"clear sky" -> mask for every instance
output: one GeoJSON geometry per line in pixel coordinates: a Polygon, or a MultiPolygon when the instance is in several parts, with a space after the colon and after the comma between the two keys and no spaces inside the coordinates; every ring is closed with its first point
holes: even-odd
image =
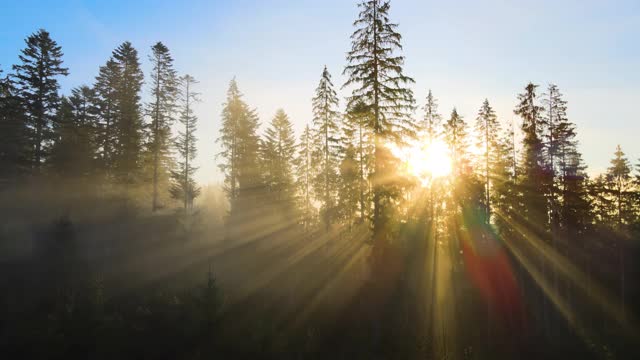
{"type": "MultiPolygon", "coordinates": [[[[63,48],[65,64],[70,68],[70,76],[61,80],[63,94],[78,85],[92,83],[98,69],[118,44],[128,39],[139,50],[145,71],[149,70],[147,57],[154,42],[161,40],[172,50],[178,71],[195,76],[201,83],[202,102],[199,106],[199,182],[218,182],[221,178],[214,160],[222,105],[229,80],[235,75],[249,105],[258,109],[263,124],[267,123],[279,107],[285,109],[299,130],[311,119],[311,98],[325,63],[334,77],[334,83],[341,85],[345,79],[341,74],[357,9],[355,0],[285,0],[173,1],[161,0],[61,1],[1,0],[0,21],[0,64],[6,72],[18,59],[18,52],[24,45],[23,39],[39,28],[46,28],[63,48]]],[[[529,80],[543,86],[552,81],[559,86],[569,103],[569,118],[577,124],[581,150],[592,174],[605,170],[616,145],[620,144],[635,165],[640,157],[640,117],[636,107],[640,101],[640,0],[471,1],[392,0],[391,16],[402,34],[406,61],[405,73],[417,80],[413,90],[421,106],[428,89],[432,89],[439,101],[441,112],[447,117],[454,105],[468,122],[472,122],[484,98],[490,99],[502,121],[511,121],[517,95],[529,80]]]]}

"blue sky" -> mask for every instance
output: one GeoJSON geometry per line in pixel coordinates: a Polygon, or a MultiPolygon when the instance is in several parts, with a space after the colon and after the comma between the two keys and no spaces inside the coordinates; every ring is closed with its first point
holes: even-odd
{"type": "MultiPolygon", "coordinates": [[[[203,100],[199,107],[199,181],[216,182],[221,178],[214,160],[221,110],[229,80],[236,77],[248,103],[258,109],[263,124],[267,123],[278,108],[283,107],[299,130],[312,119],[310,101],[324,64],[328,66],[337,85],[346,79],[341,75],[356,13],[356,1],[336,0],[133,1],[62,1],[4,0],[0,17],[0,64],[5,72],[15,63],[24,38],[39,28],[46,28],[63,48],[65,63],[71,75],[61,80],[63,94],[78,85],[92,82],[97,70],[119,43],[129,39],[139,50],[145,71],[149,69],[147,56],[153,43],[160,40],[171,49],[179,72],[191,74],[199,80],[203,100]]],[[[545,86],[549,81],[558,84],[569,102],[569,118],[577,124],[581,149],[592,173],[604,171],[618,143],[635,164],[640,156],[640,118],[636,106],[640,100],[640,1],[542,0],[533,2],[515,1],[458,1],[392,0],[391,16],[402,34],[406,60],[405,73],[417,80],[413,90],[420,106],[428,89],[432,89],[439,101],[441,112],[447,117],[454,105],[471,124],[485,96],[494,105],[501,121],[511,122],[517,93],[530,81],[545,86]]]]}

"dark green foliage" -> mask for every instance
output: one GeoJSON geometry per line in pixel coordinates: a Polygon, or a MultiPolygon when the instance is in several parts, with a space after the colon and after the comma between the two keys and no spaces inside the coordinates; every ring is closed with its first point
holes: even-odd
{"type": "Polygon", "coordinates": [[[53,131],[56,110],[59,104],[59,86],[57,78],[68,74],[68,69],[62,66],[62,58],[63,54],[60,46],[52,39],[47,31],[41,29],[25,39],[26,47],[19,56],[21,64],[13,66],[16,87],[25,111],[25,118],[28,130],[27,135],[32,152],[30,158],[35,169],[39,169],[47,157],[52,143],[53,131]]]}
{"type": "Polygon", "coordinates": [[[141,162],[143,134],[144,128],[140,102],[140,93],[143,81],[143,74],[141,70],[137,51],[130,42],[124,42],[114,50],[112,56],[119,70],[119,78],[116,84],[115,94],[116,102],[116,119],[115,128],[116,148],[114,154],[115,175],[119,182],[130,185],[137,181],[142,166],[141,162]]]}
{"type": "Polygon", "coordinates": [[[18,92],[12,79],[8,76],[2,78],[2,71],[0,68],[0,182],[4,183],[16,178],[25,172],[30,164],[28,134],[28,129],[26,125],[26,120],[22,102],[18,96],[18,92]]]}
{"type": "Polygon", "coordinates": [[[95,169],[98,145],[96,131],[97,121],[96,117],[97,111],[95,107],[95,92],[86,85],[72,90],[72,94],[69,98],[63,97],[57,116],[56,126],[54,130],[54,144],[51,151],[50,165],[58,174],[78,178],[85,177],[92,174],[95,169]]]}
{"type": "Polygon", "coordinates": [[[97,118],[96,139],[100,152],[99,157],[101,170],[106,176],[113,175],[115,168],[114,162],[117,156],[118,142],[116,122],[118,118],[118,86],[121,76],[121,69],[116,61],[111,57],[99,70],[99,74],[96,78],[94,87],[96,95],[95,102],[95,106],[97,110],[97,118]]]}

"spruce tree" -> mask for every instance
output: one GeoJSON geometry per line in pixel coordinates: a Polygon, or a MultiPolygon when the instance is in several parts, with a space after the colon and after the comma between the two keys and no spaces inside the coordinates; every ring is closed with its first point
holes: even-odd
{"type": "Polygon", "coordinates": [[[28,130],[28,137],[32,152],[32,167],[39,170],[46,159],[52,143],[53,130],[56,111],[59,105],[59,91],[58,77],[68,75],[68,69],[62,66],[62,58],[63,54],[61,48],[50,36],[46,30],[40,29],[25,40],[26,46],[19,56],[21,64],[12,66],[15,72],[16,85],[21,100],[24,104],[28,130]]]}
{"type": "Polygon", "coordinates": [[[332,221],[335,204],[337,180],[337,167],[338,163],[337,154],[339,135],[338,113],[336,109],[338,105],[338,99],[332,83],[330,74],[325,66],[318,86],[312,101],[313,107],[313,125],[314,129],[313,142],[314,163],[319,164],[319,168],[313,180],[315,193],[321,205],[320,209],[321,217],[327,231],[332,221]]]}
{"type": "MultiPolygon", "coordinates": [[[[422,125],[422,129],[427,142],[427,148],[433,144],[439,138],[440,134],[442,118],[438,111],[438,105],[437,100],[432,93],[431,89],[429,89],[424,108],[424,121],[422,125]]],[[[429,191],[429,216],[431,220],[435,220],[436,211],[435,206],[437,196],[434,182],[430,180],[429,191]]]]}
{"type": "Polygon", "coordinates": [[[94,98],[95,94],[92,88],[82,86],[73,89],[70,97],[63,97],[57,116],[56,126],[54,130],[54,143],[52,147],[50,163],[53,168],[58,174],[75,178],[85,177],[94,173],[97,150],[95,127],[97,110],[96,111],[94,98]]]}
{"type": "Polygon", "coordinates": [[[256,111],[251,109],[242,99],[242,95],[234,78],[230,83],[225,104],[222,111],[222,126],[217,143],[221,146],[221,150],[217,156],[223,160],[218,166],[225,175],[225,189],[230,205],[230,212],[232,216],[238,206],[250,205],[249,201],[257,196],[257,191],[260,187],[262,182],[259,160],[259,138],[257,134],[259,123],[256,111]]]}
{"type": "Polygon", "coordinates": [[[309,125],[306,125],[300,138],[296,161],[296,187],[298,187],[300,208],[302,213],[301,218],[304,229],[308,231],[313,223],[314,211],[314,205],[312,205],[314,172],[317,166],[314,166],[313,149],[313,137],[309,125]]]}
{"type": "Polygon", "coordinates": [[[100,67],[98,76],[96,77],[94,87],[96,95],[95,100],[95,105],[97,109],[97,141],[99,145],[100,155],[100,167],[103,173],[108,176],[112,175],[114,170],[114,160],[116,159],[118,146],[117,128],[118,116],[118,96],[119,82],[121,79],[121,70],[118,63],[111,57],[104,65],[100,67]]]}
{"type": "Polygon", "coordinates": [[[537,85],[530,83],[526,86],[524,93],[518,95],[519,104],[515,108],[514,113],[522,118],[522,132],[524,133],[521,168],[518,181],[523,195],[522,203],[526,205],[521,211],[527,218],[535,231],[544,232],[548,228],[546,198],[547,189],[546,185],[547,174],[545,170],[543,152],[544,148],[542,139],[544,128],[541,116],[544,109],[538,103],[538,98],[536,93],[537,85]]]}
{"type": "Polygon", "coordinates": [[[355,157],[357,164],[357,177],[358,209],[360,222],[364,222],[366,218],[370,215],[370,204],[371,200],[370,183],[369,179],[373,168],[372,163],[374,151],[374,135],[371,124],[372,122],[372,115],[368,106],[363,102],[359,102],[349,106],[344,118],[343,129],[343,136],[341,140],[341,152],[344,159],[348,147],[353,146],[355,150],[355,157]]]}
{"type": "Polygon", "coordinates": [[[475,131],[478,137],[478,146],[482,151],[482,161],[479,162],[478,166],[484,179],[484,186],[485,196],[484,200],[485,218],[485,222],[489,225],[491,218],[491,189],[493,181],[495,177],[496,163],[501,158],[496,156],[500,149],[499,137],[501,130],[495,112],[488,102],[488,99],[485,99],[477,115],[475,127],[475,131]]]}
{"type": "Polygon", "coordinates": [[[342,150],[342,158],[339,165],[338,198],[339,200],[338,215],[347,225],[351,229],[355,221],[361,202],[359,193],[361,180],[358,160],[357,155],[357,149],[352,142],[348,142],[342,150]]]}
{"type": "Polygon", "coordinates": [[[199,102],[199,94],[193,88],[199,83],[195,78],[187,74],[183,76],[179,79],[178,95],[179,115],[178,121],[184,127],[178,133],[175,146],[180,157],[177,170],[171,171],[172,183],[170,189],[170,193],[173,198],[182,202],[185,213],[187,213],[192,209],[194,199],[200,194],[200,190],[194,179],[194,175],[198,168],[193,165],[196,155],[196,140],[195,134],[197,127],[197,117],[195,116],[193,107],[195,103],[199,102]]]}
{"type": "Polygon", "coordinates": [[[613,209],[615,216],[615,222],[616,228],[621,229],[632,222],[633,216],[633,199],[634,201],[633,184],[631,174],[631,166],[619,144],[614,154],[614,158],[611,160],[611,164],[606,173],[606,190],[612,200],[614,205],[613,209]]]}
{"type": "Polygon", "coordinates": [[[151,49],[152,53],[149,57],[153,67],[150,78],[152,100],[148,109],[148,113],[151,118],[149,150],[152,158],[152,211],[156,211],[159,207],[158,190],[161,179],[165,179],[171,170],[170,148],[171,128],[174,119],[177,91],[177,76],[173,66],[173,60],[167,47],[158,41],[151,49]]]}
{"type": "Polygon", "coordinates": [[[461,115],[460,116],[454,107],[450,117],[444,125],[444,138],[449,147],[454,172],[454,176],[458,176],[468,170],[468,160],[467,156],[468,142],[468,132],[466,123],[461,115]]]}
{"type": "Polygon", "coordinates": [[[424,108],[425,115],[424,116],[424,122],[422,126],[423,130],[427,137],[428,144],[432,144],[437,138],[439,134],[439,128],[441,125],[442,118],[438,111],[438,107],[437,100],[432,93],[433,92],[429,89],[424,108]]]}
{"type": "Polygon", "coordinates": [[[25,171],[29,163],[29,147],[27,129],[25,125],[25,119],[24,110],[13,81],[9,76],[2,77],[2,71],[0,68],[0,183],[14,179],[25,171]]]}
{"type": "Polygon", "coordinates": [[[294,167],[296,148],[296,141],[294,135],[292,124],[284,110],[279,109],[270,123],[266,131],[262,151],[263,153],[262,158],[266,169],[265,180],[266,187],[269,195],[269,199],[275,207],[288,212],[294,210],[295,191],[293,171],[294,167]]]}
{"type": "Polygon", "coordinates": [[[119,78],[116,84],[116,109],[117,113],[116,132],[116,147],[114,163],[116,176],[119,181],[127,185],[133,184],[138,178],[141,168],[141,148],[144,132],[144,125],[141,110],[140,93],[143,82],[143,74],[141,70],[137,51],[130,42],[125,42],[115,49],[112,56],[119,69],[119,78]]]}
{"type": "Polygon", "coordinates": [[[352,93],[348,100],[350,106],[362,101],[372,112],[372,130],[375,135],[375,142],[373,179],[373,216],[374,238],[385,235],[385,229],[391,209],[392,199],[397,193],[389,182],[393,173],[393,158],[384,144],[389,141],[399,143],[404,139],[415,135],[415,126],[409,116],[414,110],[414,100],[412,91],[406,85],[413,83],[413,79],[403,74],[404,57],[395,53],[402,50],[401,36],[397,31],[397,24],[391,23],[389,18],[390,2],[382,0],[365,0],[358,4],[360,11],[357,19],[354,23],[355,30],[351,37],[352,45],[347,55],[347,64],[343,73],[349,77],[344,86],[354,86],[352,93]]]}

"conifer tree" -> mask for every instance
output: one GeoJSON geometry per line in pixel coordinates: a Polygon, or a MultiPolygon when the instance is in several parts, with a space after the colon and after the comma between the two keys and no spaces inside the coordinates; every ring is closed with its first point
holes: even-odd
{"type": "Polygon", "coordinates": [[[224,160],[218,165],[225,176],[225,190],[230,203],[230,211],[232,215],[239,204],[255,196],[262,182],[259,166],[259,139],[257,132],[259,125],[258,117],[255,110],[251,110],[243,100],[234,77],[230,83],[225,104],[222,111],[222,127],[217,141],[221,147],[221,151],[217,156],[224,160]]]}
{"type": "Polygon", "coordinates": [[[342,151],[342,158],[339,165],[339,177],[338,190],[339,207],[338,215],[348,226],[350,230],[353,225],[360,205],[360,197],[359,195],[361,182],[357,156],[357,150],[353,142],[347,143],[342,151]]]}
{"type": "Polygon", "coordinates": [[[374,136],[371,125],[372,119],[370,108],[363,102],[359,102],[349,106],[343,124],[343,136],[341,140],[341,151],[343,159],[346,155],[346,150],[352,145],[355,150],[355,157],[357,164],[357,176],[358,210],[361,223],[370,215],[370,201],[371,199],[369,178],[372,171],[372,164],[374,149],[374,136]]]}
{"type": "Polygon", "coordinates": [[[606,175],[606,191],[612,199],[615,224],[618,229],[622,229],[626,225],[632,223],[633,215],[633,184],[631,174],[631,166],[619,144],[614,154],[614,158],[611,161],[611,165],[608,169],[606,175]]]}
{"type": "Polygon", "coordinates": [[[442,117],[438,112],[438,108],[437,99],[433,95],[431,90],[429,89],[424,108],[425,113],[424,118],[423,129],[426,134],[428,143],[431,144],[438,137],[439,133],[439,128],[441,125],[442,117]]]}
{"type": "Polygon", "coordinates": [[[21,64],[14,66],[16,84],[21,100],[24,104],[28,129],[28,137],[32,152],[32,167],[38,170],[46,159],[51,145],[56,110],[59,105],[59,91],[58,77],[68,75],[68,69],[63,67],[62,52],[61,48],[50,36],[46,30],[40,29],[25,40],[26,46],[19,56],[21,64]]]}
{"type": "Polygon", "coordinates": [[[114,159],[116,158],[117,140],[118,102],[118,86],[121,76],[121,70],[117,62],[111,57],[104,65],[100,67],[98,76],[96,77],[94,87],[96,95],[95,100],[95,105],[97,109],[97,141],[99,145],[100,157],[100,167],[104,174],[108,176],[114,173],[114,159]]]}
{"type": "Polygon", "coordinates": [[[74,177],[83,177],[91,174],[95,168],[95,161],[97,150],[95,138],[96,111],[94,98],[96,93],[86,85],[72,89],[72,94],[69,98],[63,97],[61,105],[57,115],[57,121],[54,130],[54,142],[51,154],[51,164],[55,171],[62,175],[74,177]]]}
{"type": "Polygon", "coordinates": [[[276,207],[280,208],[286,211],[292,211],[295,199],[294,174],[293,172],[295,163],[296,143],[293,130],[293,126],[283,109],[279,109],[270,123],[266,131],[262,150],[263,154],[263,161],[266,169],[265,182],[270,199],[276,207]]]}
{"type": "Polygon", "coordinates": [[[354,23],[356,29],[351,37],[352,45],[347,55],[348,64],[343,73],[349,77],[344,86],[355,86],[348,100],[350,106],[362,101],[369,108],[372,115],[372,130],[375,135],[375,143],[373,177],[373,217],[374,237],[383,236],[389,215],[392,198],[396,193],[388,182],[391,178],[392,168],[389,163],[394,159],[384,145],[386,141],[401,142],[406,137],[413,137],[415,133],[415,125],[408,116],[414,111],[414,100],[412,91],[406,85],[413,83],[413,79],[403,74],[404,57],[394,54],[402,49],[401,36],[397,31],[397,24],[392,23],[389,18],[390,2],[382,0],[365,0],[358,4],[360,12],[354,23]]]}
{"type": "Polygon", "coordinates": [[[140,102],[140,94],[143,78],[137,51],[130,42],[125,42],[115,49],[112,56],[118,67],[120,76],[117,82],[116,94],[117,116],[116,129],[117,147],[114,162],[117,179],[127,185],[134,183],[138,177],[141,165],[141,148],[144,131],[144,127],[140,102]]]}
{"type": "Polygon", "coordinates": [[[468,135],[467,126],[462,116],[460,116],[454,107],[450,117],[444,125],[444,138],[449,147],[454,171],[455,175],[459,175],[463,173],[467,170],[468,162],[467,154],[468,144],[468,135]]]}
{"type": "Polygon", "coordinates": [[[14,178],[23,172],[28,165],[29,145],[27,135],[27,129],[25,125],[24,110],[16,89],[12,80],[9,76],[2,77],[2,71],[0,68],[0,183],[14,178]]]}
{"type": "Polygon", "coordinates": [[[332,221],[335,204],[337,180],[337,164],[336,152],[338,145],[338,113],[336,109],[338,105],[338,99],[332,83],[330,74],[325,66],[318,86],[314,97],[312,101],[314,118],[313,119],[314,132],[313,137],[313,145],[314,163],[319,164],[319,168],[317,174],[314,178],[314,190],[317,197],[321,204],[320,210],[322,219],[327,231],[332,221]]]}
{"type": "Polygon", "coordinates": [[[521,213],[526,215],[530,224],[536,230],[548,228],[547,213],[545,194],[547,193],[546,180],[546,172],[544,167],[543,148],[542,138],[544,129],[542,117],[543,108],[538,104],[538,98],[536,93],[537,85],[530,83],[526,87],[524,93],[518,95],[519,104],[515,108],[514,113],[522,118],[522,130],[524,134],[523,145],[523,158],[521,164],[522,171],[519,175],[519,185],[523,194],[522,204],[527,204],[521,213]]]}
{"type": "Polygon", "coordinates": [[[148,113],[151,117],[149,150],[152,158],[152,211],[156,211],[159,207],[158,194],[159,182],[171,172],[170,153],[171,126],[173,122],[176,103],[177,89],[177,76],[173,66],[173,60],[167,47],[159,41],[152,48],[152,53],[149,57],[153,67],[151,75],[151,89],[152,101],[149,105],[148,113]]]}
{"type": "MultiPolygon", "coordinates": [[[[440,137],[440,129],[442,121],[442,117],[439,113],[437,100],[432,93],[431,89],[429,89],[424,108],[424,121],[422,125],[422,129],[427,142],[427,148],[433,144],[440,137]]],[[[429,217],[433,220],[435,220],[436,211],[435,207],[436,199],[436,191],[434,182],[430,180],[429,193],[429,217]]]]}
{"type": "Polygon", "coordinates": [[[185,213],[192,209],[194,200],[200,193],[200,189],[197,185],[194,179],[194,175],[198,168],[193,165],[197,152],[196,145],[197,139],[195,135],[197,128],[197,119],[193,108],[195,103],[199,102],[199,94],[193,88],[199,83],[195,78],[187,74],[180,78],[178,84],[178,96],[179,116],[178,121],[184,127],[178,133],[175,146],[180,157],[178,161],[178,169],[171,172],[172,182],[170,190],[171,197],[182,202],[185,213]]]}
{"type": "Polygon", "coordinates": [[[476,119],[475,130],[478,137],[478,147],[483,151],[482,158],[478,165],[484,179],[484,186],[485,196],[484,200],[485,218],[485,222],[489,225],[491,218],[491,188],[496,174],[495,173],[497,163],[504,154],[500,154],[499,157],[495,157],[500,150],[499,136],[501,131],[495,112],[488,102],[488,99],[485,99],[479,111],[476,119]]]}
{"type": "Polygon", "coordinates": [[[314,171],[315,167],[313,161],[313,137],[309,125],[306,125],[300,138],[296,162],[296,183],[299,193],[299,201],[302,214],[301,218],[303,226],[305,230],[309,229],[313,221],[314,207],[312,203],[313,189],[314,171]]]}

